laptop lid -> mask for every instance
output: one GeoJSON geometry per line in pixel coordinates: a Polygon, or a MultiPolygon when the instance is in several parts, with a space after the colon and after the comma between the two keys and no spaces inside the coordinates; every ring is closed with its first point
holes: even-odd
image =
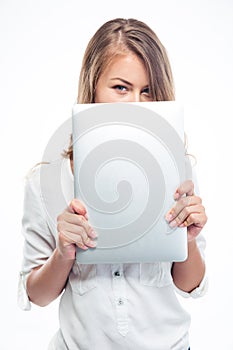
{"type": "Polygon", "coordinates": [[[81,200],[86,207],[90,223],[98,235],[96,248],[89,248],[86,252],[77,247],[76,260],[82,264],[147,262],[164,261],[184,261],[187,256],[187,228],[172,229],[165,219],[165,215],[174,204],[173,194],[178,186],[186,179],[183,116],[183,107],[175,101],[165,101],[163,102],[124,103],[75,104],[72,113],[72,125],[74,168],[74,189],[75,197],[81,200]]]}

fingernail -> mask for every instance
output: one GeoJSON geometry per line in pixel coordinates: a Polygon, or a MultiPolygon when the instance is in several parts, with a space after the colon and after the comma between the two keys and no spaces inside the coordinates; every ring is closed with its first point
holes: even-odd
{"type": "Polygon", "coordinates": [[[91,234],[89,235],[93,238],[97,238],[98,236],[98,234],[92,229],[89,234],[91,234]]]}
{"type": "Polygon", "coordinates": [[[175,200],[179,198],[180,196],[178,192],[177,191],[174,195],[174,198],[175,200]]]}
{"type": "Polygon", "coordinates": [[[165,218],[169,223],[171,221],[173,217],[171,213],[167,213],[169,214],[166,214],[165,218]]]}
{"type": "Polygon", "coordinates": [[[82,244],[79,244],[78,247],[83,250],[88,250],[88,247],[82,244]]]}
{"type": "Polygon", "coordinates": [[[174,220],[169,223],[170,227],[174,228],[175,226],[176,228],[177,224],[176,220],[174,220]]]}
{"type": "Polygon", "coordinates": [[[78,206],[80,206],[80,203],[78,199],[75,198],[71,201],[78,206]]]}
{"type": "Polygon", "coordinates": [[[92,247],[96,247],[97,243],[98,242],[92,241],[91,241],[87,244],[92,247]]]}

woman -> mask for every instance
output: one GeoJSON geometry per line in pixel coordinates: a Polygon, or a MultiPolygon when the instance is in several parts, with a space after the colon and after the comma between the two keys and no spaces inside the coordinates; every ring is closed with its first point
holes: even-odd
{"type": "MultiPolygon", "coordinates": [[[[180,184],[174,195],[175,204],[167,214],[166,218],[171,227],[187,227],[188,237],[188,259],[183,262],[146,264],[80,265],[75,261],[76,246],[84,250],[94,247],[99,243],[96,234],[88,222],[88,214],[84,205],[78,199],[73,199],[65,210],[57,213],[57,228],[51,227],[43,205],[43,199],[40,195],[39,171],[36,169],[28,179],[25,190],[25,205],[23,223],[25,239],[24,261],[21,276],[21,306],[28,309],[30,302],[43,306],[47,305],[63,293],[60,302],[60,329],[51,342],[49,349],[97,349],[116,350],[120,349],[161,350],[187,350],[189,346],[188,334],[190,323],[190,317],[177,301],[176,292],[186,296],[197,297],[203,295],[206,289],[205,266],[203,255],[205,240],[200,233],[206,223],[207,219],[201,198],[195,195],[194,183],[190,180],[180,184]]],[[[166,51],[156,35],[146,24],[134,19],[114,19],[102,25],[89,42],[83,60],[79,82],[78,103],[166,101],[175,100],[172,74],[166,51]]],[[[72,143],[66,154],[68,165],[73,170],[72,143]]]]}

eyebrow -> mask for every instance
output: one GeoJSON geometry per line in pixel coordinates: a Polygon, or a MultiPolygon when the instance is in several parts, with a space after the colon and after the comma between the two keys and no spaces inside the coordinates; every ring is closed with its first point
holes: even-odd
{"type": "Polygon", "coordinates": [[[129,82],[121,78],[117,77],[113,78],[109,80],[119,80],[124,83],[131,86],[134,85],[129,82]]]}
{"type": "MultiPolygon", "coordinates": [[[[124,79],[117,77],[109,79],[112,80],[119,80],[124,83],[130,86],[133,86],[133,84],[124,79]]],[[[147,88],[149,88],[149,84],[145,86],[144,89],[147,88]]]]}

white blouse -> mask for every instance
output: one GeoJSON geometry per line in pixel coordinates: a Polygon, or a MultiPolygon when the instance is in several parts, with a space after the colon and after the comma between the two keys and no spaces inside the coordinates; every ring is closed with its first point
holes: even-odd
{"type": "MultiPolygon", "coordinates": [[[[60,308],[59,312],[60,328],[51,341],[48,349],[65,350],[88,350],[97,349],[110,350],[129,349],[152,350],[187,350],[189,346],[188,333],[190,325],[190,316],[181,306],[176,295],[177,291],[181,296],[197,298],[205,294],[207,287],[207,278],[205,277],[198,288],[190,293],[185,293],[174,286],[171,274],[172,263],[167,262],[120,264],[81,265],[75,262],[69,276],[67,284],[60,300],[60,308]]],[[[24,213],[22,223],[22,228],[25,239],[22,268],[20,273],[18,295],[18,306],[24,310],[29,310],[31,306],[26,291],[26,280],[28,275],[33,268],[46,262],[55,249],[57,240],[56,219],[73,197],[73,180],[68,159],[49,164],[45,164],[35,168],[27,177],[25,185],[24,213]],[[56,199],[56,193],[55,188],[57,183],[61,185],[64,201],[56,199]],[[51,205],[53,200],[53,207],[50,211],[51,205]],[[60,173],[57,178],[58,168],[60,173]]],[[[201,253],[204,258],[205,240],[203,236],[198,235],[197,242],[201,253]]]]}

